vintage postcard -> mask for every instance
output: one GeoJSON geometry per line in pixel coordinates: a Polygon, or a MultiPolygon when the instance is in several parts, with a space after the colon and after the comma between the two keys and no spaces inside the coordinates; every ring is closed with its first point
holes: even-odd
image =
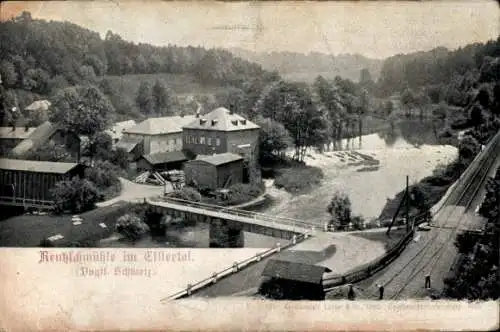
{"type": "Polygon", "coordinates": [[[500,10],[496,1],[351,2],[253,1],[4,1],[0,3],[0,280],[0,331],[202,331],[493,330],[499,329],[500,111],[500,10]]]}

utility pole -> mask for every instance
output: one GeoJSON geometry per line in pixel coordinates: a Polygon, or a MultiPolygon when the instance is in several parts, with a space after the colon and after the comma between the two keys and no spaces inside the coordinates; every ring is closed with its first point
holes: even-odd
{"type": "Polygon", "coordinates": [[[406,219],[406,224],[407,232],[411,231],[410,230],[409,212],[410,208],[410,204],[409,185],[409,177],[407,174],[406,179],[406,213],[405,217],[406,219]]]}

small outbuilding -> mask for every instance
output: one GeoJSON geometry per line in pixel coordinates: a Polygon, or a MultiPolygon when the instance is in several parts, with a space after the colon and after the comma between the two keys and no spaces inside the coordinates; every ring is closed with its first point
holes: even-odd
{"type": "Polygon", "coordinates": [[[195,159],[187,162],[184,165],[184,171],[186,184],[194,186],[200,189],[204,189],[215,190],[221,188],[226,188],[234,184],[242,183],[243,179],[243,157],[232,153],[224,153],[207,156],[199,156],[195,159]]]}
{"type": "Polygon", "coordinates": [[[152,154],[143,155],[137,162],[137,171],[153,171],[160,172],[172,170],[178,170],[182,169],[183,163],[187,161],[187,157],[185,155],[182,151],[173,151],[169,152],[164,152],[152,154]]]}
{"type": "Polygon", "coordinates": [[[51,191],[58,181],[69,180],[74,176],[83,177],[85,168],[82,164],[74,163],[51,162],[13,159],[2,159],[0,161],[0,203],[6,205],[31,207],[38,207],[42,206],[49,207],[54,203],[51,191]]]}
{"type": "Polygon", "coordinates": [[[300,263],[290,261],[271,259],[265,267],[262,273],[263,280],[259,289],[260,294],[272,299],[295,300],[325,300],[325,295],[323,284],[323,276],[325,272],[332,272],[326,267],[317,265],[300,263]]]}

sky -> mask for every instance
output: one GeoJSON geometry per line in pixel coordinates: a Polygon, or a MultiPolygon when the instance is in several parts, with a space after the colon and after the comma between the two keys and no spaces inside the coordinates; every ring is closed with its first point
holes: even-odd
{"type": "Polygon", "coordinates": [[[373,58],[384,58],[396,54],[432,49],[439,46],[455,49],[470,43],[496,39],[500,32],[500,10],[497,2],[484,0],[464,1],[433,1],[411,2],[401,1],[317,2],[293,1],[271,2],[235,2],[187,1],[177,2],[116,0],[112,1],[51,1],[37,2],[7,1],[1,3],[1,19],[7,19],[25,10],[31,11],[33,17],[48,20],[69,21],[100,33],[103,38],[107,30],[111,30],[129,41],[165,45],[169,44],[227,48],[238,47],[259,52],[286,51],[308,53],[313,51],[334,54],[357,53],[373,58]]]}

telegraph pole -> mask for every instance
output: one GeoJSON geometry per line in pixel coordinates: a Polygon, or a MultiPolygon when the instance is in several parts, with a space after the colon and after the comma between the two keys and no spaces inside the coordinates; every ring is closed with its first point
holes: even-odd
{"type": "Polygon", "coordinates": [[[407,174],[406,179],[406,216],[405,214],[406,222],[406,227],[408,233],[410,230],[409,212],[410,208],[410,204],[409,185],[409,177],[407,174]]]}

